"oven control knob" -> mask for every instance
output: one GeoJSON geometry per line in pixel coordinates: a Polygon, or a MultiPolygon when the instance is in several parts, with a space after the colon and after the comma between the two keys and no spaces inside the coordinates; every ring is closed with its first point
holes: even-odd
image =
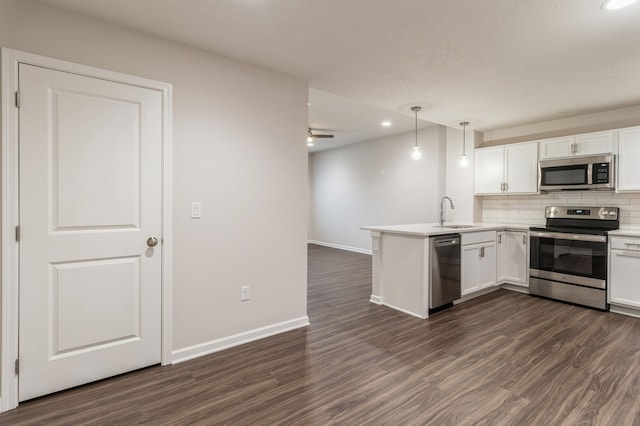
{"type": "Polygon", "coordinates": [[[552,213],[554,214],[558,214],[558,210],[557,209],[553,209],[552,213]]]}
{"type": "Polygon", "coordinates": [[[546,209],[546,212],[544,212],[548,215],[551,214],[551,209],[546,209]]]}

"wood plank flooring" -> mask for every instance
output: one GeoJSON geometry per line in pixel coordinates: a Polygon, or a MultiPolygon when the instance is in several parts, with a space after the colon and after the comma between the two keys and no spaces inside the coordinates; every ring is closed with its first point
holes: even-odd
{"type": "Polygon", "coordinates": [[[502,290],[480,297],[422,320],[368,302],[371,282],[371,256],[309,245],[308,291],[310,326],[169,367],[153,367],[24,403],[17,409],[0,415],[1,425],[78,425],[83,424],[128,425],[321,425],[328,424],[353,425],[470,425],[629,425],[640,424],[640,319],[592,310],[502,290]]]}

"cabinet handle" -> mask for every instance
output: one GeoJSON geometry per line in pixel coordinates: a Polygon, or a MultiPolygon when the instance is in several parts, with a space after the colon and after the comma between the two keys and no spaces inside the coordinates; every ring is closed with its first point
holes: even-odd
{"type": "Polygon", "coordinates": [[[629,257],[640,258],[640,253],[638,252],[627,251],[623,252],[620,252],[616,253],[615,252],[616,256],[623,257],[629,257]]]}
{"type": "Polygon", "coordinates": [[[508,183],[505,182],[504,185],[504,191],[507,192],[508,190],[508,183]]]}
{"type": "Polygon", "coordinates": [[[523,244],[526,245],[526,235],[523,235],[523,244]]]}
{"type": "Polygon", "coordinates": [[[484,258],[484,247],[483,247],[481,248],[480,249],[480,258],[484,258]]]}
{"type": "Polygon", "coordinates": [[[636,249],[640,249],[640,244],[632,243],[625,243],[625,247],[626,246],[629,248],[635,247],[636,249]]]}
{"type": "Polygon", "coordinates": [[[501,234],[497,236],[498,240],[498,243],[501,244],[502,244],[502,236],[501,234]]]}

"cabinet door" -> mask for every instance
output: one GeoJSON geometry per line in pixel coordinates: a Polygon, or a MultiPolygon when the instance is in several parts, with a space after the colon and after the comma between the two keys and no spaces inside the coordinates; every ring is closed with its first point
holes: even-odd
{"type": "Polygon", "coordinates": [[[619,140],[618,171],[617,190],[620,192],[626,191],[631,192],[640,192],[640,167],[638,167],[638,161],[640,158],[640,127],[635,127],[620,130],[618,134],[619,140]]]}
{"type": "Polygon", "coordinates": [[[472,293],[480,289],[478,278],[479,259],[480,249],[476,245],[472,246],[462,246],[461,265],[461,292],[462,296],[472,293]]]}
{"type": "Polygon", "coordinates": [[[614,139],[612,130],[607,132],[602,132],[579,135],[575,136],[575,144],[574,155],[590,155],[608,153],[614,153],[614,139]]]}
{"type": "Polygon", "coordinates": [[[505,279],[508,283],[527,286],[528,267],[527,260],[527,232],[506,232],[505,253],[505,258],[504,262],[506,266],[505,279]]]}
{"type": "Polygon", "coordinates": [[[505,157],[507,192],[512,193],[538,193],[538,142],[532,142],[513,145],[505,147],[505,157]]]}
{"type": "Polygon", "coordinates": [[[475,150],[474,185],[474,194],[498,194],[502,193],[502,184],[504,181],[504,147],[495,147],[493,148],[483,148],[475,150]]]}
{"type": "Polygon", "coordinates": [[[489,245],[483,245],[480,249],[478,275],[479,287],[482,288],[490,287],[496,285],[496,246],[494,242],[489,245]]]}
{"type": "Polygon", "coordinates": [[[556,138],[544,140],[540,142],[540,159],[546,159],[573,156],[573,145],[576,139],[572,136],[568,137],[556,138]]]}
{"type": "Polygon", "coordinates": [[[497,235],[496,246],[496,279],[498,283],[506,281],[506,248],[505,231],[498,231],[496,237],[497,235]]]}
{"type": "Polygon", "coordinates": [[[640,308],[640,282],[637,277],[640,275],[640,252],[625,251],[617,250],[611,250],[610,273],[610,303],[619,304],[632,307],[640,308]]]}

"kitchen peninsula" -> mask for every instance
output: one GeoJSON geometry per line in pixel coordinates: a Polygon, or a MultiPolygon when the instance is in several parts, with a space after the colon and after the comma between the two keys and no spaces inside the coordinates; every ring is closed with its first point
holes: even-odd
{"type": "Polygon", "coordinates": [[[429,317],[430,259],[430,237],[451,234],[460,234],[462,242],[461,251],[462,275],[461,280],[462,296],[455,303],[492,291],[502,285],[514,290],[528,292],[528,227],[524,225],[478,224],[449,224],[441,225],[431,223],[383,226],[368,226],[360,228],[371,232],[372,240],[372,291],[370,301],[376,304],[381,304],[422,319],[429,317]]]}

